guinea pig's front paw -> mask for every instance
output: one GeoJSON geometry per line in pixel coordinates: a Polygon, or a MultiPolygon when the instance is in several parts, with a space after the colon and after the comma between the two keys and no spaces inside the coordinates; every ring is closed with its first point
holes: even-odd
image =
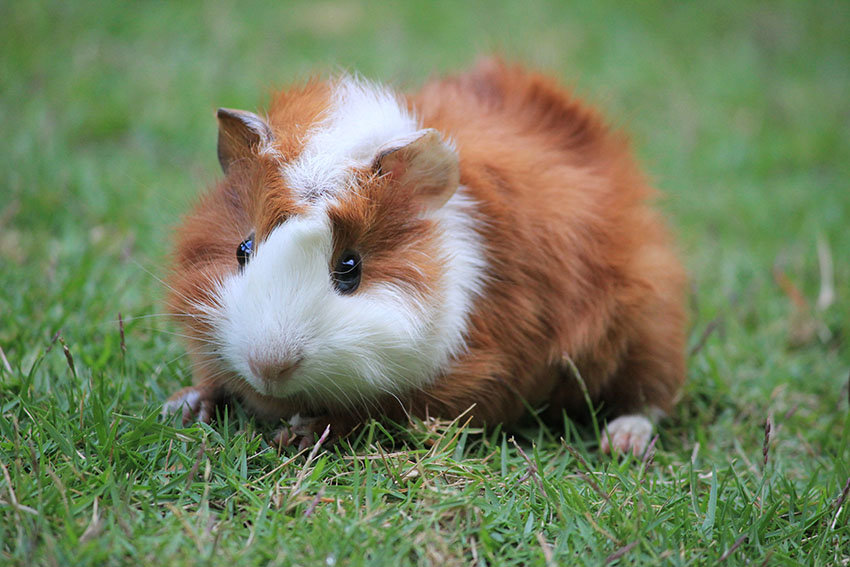
{"type": "Polygon", "coordinates": [[[623,453],[632,452],[636,457],[643,454],[650,440],[653,429],[652,421],[648,417],[638,414],[631,414],[618,417],[606,425],[602,435],[600,446],[601,452],[619,452],[623,453]]]}
{"type": "Polygon", "coordinates": [[[163,406],[162,415],[167,417],[182,409],[182,422],[185,427],[195,420],[210,423],[216,407],[218,397],[215,389],[207,386],[200,386],[199,385],[184,388],[170,396],[163,406]]]}
{"type": "Polygon", "coordinates": [[[343,435],[348,432],[347,420],[336,418],[332,416],[304,417],[299,414],[295,414],[288,421],[287,425],[276,431],[271,443],[277,447],[288,446],[298,442],[298,449],[302,450],[316,443],[324,434],[326,429],[330,428],[328,436],[323,440],[323,444],[329,445],[335,442],[343,435]]]}

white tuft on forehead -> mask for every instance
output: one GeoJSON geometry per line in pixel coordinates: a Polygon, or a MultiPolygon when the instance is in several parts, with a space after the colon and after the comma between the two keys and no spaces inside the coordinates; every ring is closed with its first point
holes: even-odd
{"type": "Polygon", "coordinates": [[[303,198],[309,198],[326,194],[332,194],[347,186],[351,168],[368,164],[375,156],[378,149],[389,141],[407,136],[417,131],[417,123],[404,104],[391,90],[357,78],[347,76],[340,79],[334,84],[328,113],[309,134],[303,151],[295,161],[284,166],[282,173],[289,186],[303,198]]]}

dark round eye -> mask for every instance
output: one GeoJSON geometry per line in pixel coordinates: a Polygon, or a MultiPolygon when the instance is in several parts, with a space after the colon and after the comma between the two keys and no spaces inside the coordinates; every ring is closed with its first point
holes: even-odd
{"type": "Polygon", "coordinates": [[[354,292],[359,285],[361,277],[361,257],[355,251],[347,250],[342,253],[331,274],[336,288],[340,293],[346,294],[354,292]]]}
{"type": "Polygon", "coordinates": [[[236,251],[236,256],[239,264],[240,270],[245,266],[253,252],[254,246],[254,236],[252,233],[248,238],[240,243],[236,251]]]}

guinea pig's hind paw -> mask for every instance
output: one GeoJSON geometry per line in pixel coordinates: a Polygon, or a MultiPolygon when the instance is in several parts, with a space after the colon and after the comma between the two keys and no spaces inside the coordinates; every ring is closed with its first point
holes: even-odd
{"type": "Polygon", "coordinates": [[[606,425],[602,435],[600,450],[605,453],[614,452],[625,453],[630,452],[637,456],[642,455],[646,449],[651,437],[653,429],[652,421],[648,417],[638,414],[631,414],[618,417],[606,425]]]}
{"type": "Polygon", "coordinates": [[[214,394],[207,388],[196,386],[192,386],[180,390],[171,396],[163,406],[162,415],[167,417],[175,413],[179,410],[182,410],[182,425],[187,426],[194,420],[200,421],[206,423],[210,423],[214,412],[216,403],[214,394]]]}

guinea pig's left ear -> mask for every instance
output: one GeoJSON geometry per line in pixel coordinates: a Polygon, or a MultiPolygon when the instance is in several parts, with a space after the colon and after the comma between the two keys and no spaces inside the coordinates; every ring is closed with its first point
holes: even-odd
{"type": "Polygon", "coordinates": [[[274,137],[268,123],[256,114],[247,111],[219,108],[217,112],[219,127],[217,152],[219,161],[223,171],[227,173],[231,165],[238,160],[253,158],[259,148],[272,143],[274,137]]]}
{"type": "Polygon", "coordinates": [[[409,137],[395,140],[379,150],[373,164],[373,169],[377,174],[389,176],[393,183],[404,190],[410,191],[413,199],[417,200],[423,209],[436,209],[442,206],[454,193],[458,187],[460,175],[458,154],[442,138],[436,129],[425,129],[416,132],[409,137]]]}

